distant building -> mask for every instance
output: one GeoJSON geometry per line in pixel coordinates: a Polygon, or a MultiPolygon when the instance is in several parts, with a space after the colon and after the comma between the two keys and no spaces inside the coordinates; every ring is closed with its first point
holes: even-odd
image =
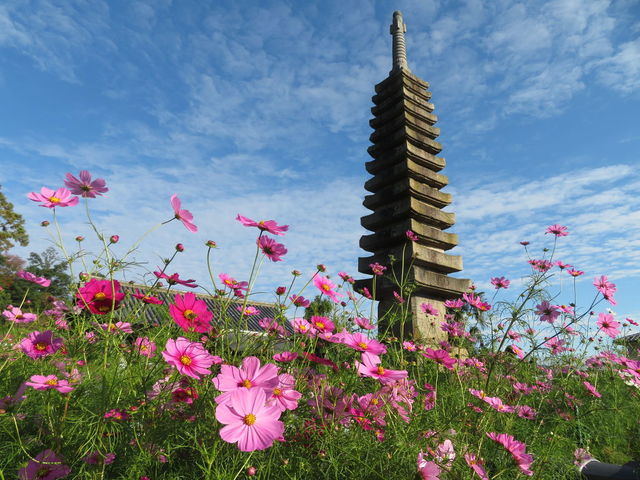
{"type": "Polygon", "coordinates": [[[634,358],[640,358],[640,333],[634,333],[626,336],[617,338],[613,343],[627,347],[627,356],[634,358]]]}

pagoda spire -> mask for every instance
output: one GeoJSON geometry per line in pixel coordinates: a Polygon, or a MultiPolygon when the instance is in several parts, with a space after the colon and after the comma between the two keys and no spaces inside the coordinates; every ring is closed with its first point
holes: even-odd
{"type": "MultiPolygon", "coordinates": [[[[374,130],[370,137],[372,144],[367,151],[373,159],[365,164],[367,171],[373,176],[364,185],[371,194],[364,197],[363,205],[373,212],[361,218],[361,225],[372,233],[360,237],[360,247],[373,255],[359,258],[358,269],[361,274],[372,274],[371,264],[379,263],[387,267],[387,277],[378,278],[375,284],[380,332],[388,331],[400,337],[410,333],[424,342],[434,345],[448,337],[439,327],[446,312],[444,301],[458,297],[469,289],[470,280],[448,276],[462,270],[462,257],[446,253],[458,244],[458,236],[448,231],[455,223],[455,214],[442,210],[453,202],[451,194],[441,191],[448,183],[448,178],[440,172],[445,166],[445,159],[439,156],[443,146],[436,140],[440,133],[429,90],[429,84],[411,73],[408,67],[404,34],[406,30],[401,13],[396,10],[390,30],[393,41],[393,67],[387,79],[376,85],[370,125],[374,130]],[[397,294],[406,298],[411,317],[405,324],[405,332],[399,332],[399,325],[386,324],[389,312],[397,308],[397,294]],[[389,278],[404,279],[405,283],[413,285],[412,290],[401,291],[389,278]],[[406,233],[411,230],[417,241],[409,241],[406,233]],[[422,304],[431,304],[432,309],[421,309],[422,304]],[[438,310],[438,315],[433,315],[433,309],[438,310]]],[[[356,281],[356,288],[372,290],[374,284],[371,278],[356,281]]]]}
{"type": "Polygon", "coordinates": [[[406,25],[403,20],[402,13],[399,11],[394,11],[392,23],[390,26],[390,32],[392,36],[393,65],[392,72],[400,69],[404,69],[410,71],[408,66],[405,41],[406,25]]]}

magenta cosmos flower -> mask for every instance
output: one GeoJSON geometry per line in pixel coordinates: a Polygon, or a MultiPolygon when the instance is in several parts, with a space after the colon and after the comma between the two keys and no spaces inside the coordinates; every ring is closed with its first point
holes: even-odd
{"type": "Polygon", "coordinates": [[[607,300],[613,305],[617,304],[616,300],[613,297],[617,289],[615,284],[608,281],[607,276],[602,276],[593,280],[593,284],[596,288],[603,296],[607,300]]]}
{"type": "Polygon", "coordinates": [[[278,376],[279,383],[272,391],[270,396],[267,401],[267,405],[276,405],[281,411],[290,410],[294,410],[297,408],[299,400],[303,395],[295,389],[295,379],[291,374],[283,373],[278,376]]]}
{"type": "Polygon", "coordinates": [[[175,366],[180,374],[189,376],[196,379],[201,379],[200,375],[207,375],[212,373],[208,369],[216,360],[213,356],[209,354],[201,343],[192,342],[182,336],[176,339],[168,339],[165,348],[162,354],[165,360],[171,365],[175,366]]]}
{"type": "Polygon", "coordinates": [[[79,179],[74,176],[70,173],[66,173],[65,185],[73,194],[81,196],[85,198],[96,198],[97,195],[102,195],[108,191],[105,180],[101,178],[91,181],[91,174],[86,170],[80,170],[79,179]]]}
{"type": "Polygon", "coordinates": [[[163,300],[160,299],[151,295],[140,292],[140,290],[136,289],[136,293],[133,294],[134,297],[141,300],[143,303],[160,305],[164,303],[163,300]]]}
{"type": "Polygon", "coordinates": [[[194,288],[198,287],[194,279],[190,279],[186,280],[180,279],[179,274],[175,273],[171,275],[167,275],[167,274],[161,271],[153,271],[155,276],[160,279],[165,279],[169,285],[174,285],[179,284],[190,288],[194,288]]]}
{"type": "Polygon", "coordinates": [[[23,352],[31,358],[36,359],[51,355],[58,351],[63,345],[63,340],[60,338],[54,338],[51,329],[43,332],[35,331],[32,332],[20,342],[20,347],[23,352]]]}
{"type": "Polygon", "coordinates": [[[23,279],[37,284],[44,287],[49,287],[52,281],[43,277],[39,277],[30,272],[21,270],[16,272],[16,276],[23,279]]]}
{"type": "Polygon", "coordinates": [[[64,188],[60,188],[55,191],[42,186],[41,193],[31,192],[27,196],[31,201],[42,202],[41,207],[52,208],[59,207],[76,206],[79,200],[78,197],[72,196],[71,192],[64,188]]]}
{"type": "Polygon", "coordinates": [[[187,210],[181,208],[181,202],[175,193],[174,195],[171,196],[171,204],[174,210],[175,218],[181,221],[186,228],[191,232],[197,232],[197,226],[192,223],[193,215],[187,210]]]}
{"type": "Polygon", "coordinates": [[[375,339],[371,339],[361,333],[346,333],[342,338],[342,343],[349,347],[362,352],[368,352],[375,355],[380,355],[387,352],[386,346],[375,339]]]}
{"type": "Polygon", "coordinates": [[[327,295],[330,299],[336,303],[341,301],[337,298],[343,295],[335,291],[336,285],[331,282],[328,278],[316,274],[313,278],[313,283],[323,294],[327,295]]]}
{"type": "Polygon", "coordinates": [[[546,228],[545,234],[550,233],[556,236],[556,237],[567,236],[569,233],[566,226],[562,226],[558,224],[555,224],[550,226],[546,228]]]}
{"type": "Polygon", "coordinates": [[[379,356],[364,351],[361,356],[362,362],[355,362],[358,374],[364,376],[378,379],[382,383],[389,383],[407,377],[408,373],[407,371],[393,370],[383,368],[380,364],[380,360],[379,356]]]}
{"type": "Polygon", "coordinates": [[[600,313],[597,322],[596,322],[601,331],[610,337],[614,338],[620,334],[619,329],[620,323],[614,320],[613,315],[602,313],[600,313]]]}
{"type": "Polygon", "coordinates": [[[245,226],[252,227],[258,227],[261,231],[265,231],[274,235],[283,235],[288,230],[289,226],[287,225],[279,225],[273,220],[261,220],[257,222],[248,218],[238,214],[236,219],[245,226]]]}
{"type": "Polygon", "coordinates": [[[227,403],[231,397],[232,393],[239,389],[244,390],[265,390],[269,395],[278,384],[278,367],[274,364],[269,363],[261,367],[260,361],[257,357],[252,356],[243,359],[241,368],[230,365],[222,365],[220,373],[216,377],[212,379],[214,386],[223,393],[214,399],[219,404],[227,403]]]}
{"type": "Polygon", "coordinates": [[[419,475],[422,480],[440,480],[441,469],[435,462],[426,460],[425,455],[422,451],[420,451],[417,458],[417,467],[419,475]]]}
{"type": "Polygon", "coordinates": [[[273,262],[282,261],[282,256],[285,255],[288,251],[283,244],[278,243],[274,240],[268,237],[264,236],[260,236],[257,241],[258,246],[265,255],[273,262]]]}
{"type": "Polygon", "coordinates": [[[438,349],[440,350],[434,350],[430,348],[427,348],[424,353],[422,353],[423,356],[430,359],[443,366],[450,370],[453,370],[453,366],[457,363],[456,359],[452,358],[446,350],[438,349]]]}
{"type": "Polygon", "coordinates": [[[38,318],[36,314],[24,312],[18,307],[8,306],[7,309],[2,312],[3,316],[9,320],[18,323],[29,323],[34,321],[38,318]]]}
{"type": "Polygon", "coordinates": [[[483,466],[484,460],[477,458],[475,454],[471,453],[466,453],[464,456],[465,460],[468,465],[478,476],[482,480],[490,480],[483,466]]]}
{"type": "Polygon", "coordinates": [[[29,386],[37,390],[45,390],[54,389],[62,393],[67,393],[75,389],[70,386],[68,381],[64,380],[58,379],[56,375],[48,375],[46,376],[38,375],[31,376],[29,381],[25,382],[25,385],[29,386]]]}
{"type": "Polygon", "coordinates": [[[524,475],[532,476],[534,474],[530,469],[531,463],[534,461],[532,455],[525,453],[526,448],[526,444],[517,440],[512,436],[506,433],[498,434],[494,432],[488,432],[487,435],[490,439],[500,444],[510,453],[524,475]]]}
{"type": "Polygon", "coordinates": [[[584,381],[583,384],[590,394],[595,397],[598,398],[602,397],[602,396],[596,389],[592,384],[587,381],[584,381]]]}
{"type": "Polygon", "coordinates": [[[156,344],[152,341],[146,336],[144,337],[138,337],[135,342],[136,350],[141,356],[145,356],[151,359],[155,355],[156,349],[156,344]]]}
{"type": "Polygon", "coordinates": [[[51,450],[47,449],[37,455],[23,468],[18,471],[18,478],[21,480],[53,480],[66,477],[71,471],[70,467],[62,463],[64,460],[51,450]]]}
{"type": "Polygon", "coordinates": [[[208,310],[205,301],[197,299],[195,294],[188,292],[183,295],[176,294],[173,304],[169,306],[169,312],[176,323],[186,332],[192,331],[201,333],[209,331],[211,327],[210,323],[214,315],[208,310]]]}
{"type": "Polygon", "coordinates": [[[435,308],[432,304],[426,303],[420,303],[420,308],[425,314],[433,316],[438,316],[439,312],[436,307],[435,308]]]}
{"type": "Polygon", "coordinates": [[[510,284],[510,281],[504,277],[495,277],[490,279],[490,281],[493,286],[497,289],[503,288],[504,289],[508,288],[510,284]]]}
{"type": "Polygon", "coordinates": [[[121,289],[120,283],[116,280],[115,281],[94,279],[89,280],[83,287],[81,287],[76,295],[77,301],[77,306],[81,308],[87,308],[92,313],[100,315],[106,314],[119,307],[121,302],[125,296],[121,289]]]}
{"type": "Polygon", "coordinates": [[[236,443],[241,451],[249,451],[262,450],[271,447],[274,440],[281,439],[284,431],[284,425],[279,419],[281,411],[277,405],[265,406],[266,398],[265,390],[258,389],[245,389],[233,392],[229,403],[217,405],[215,415],[217,420],[225,425],[220,431],[221,438],[228,443],[236,443]]]}

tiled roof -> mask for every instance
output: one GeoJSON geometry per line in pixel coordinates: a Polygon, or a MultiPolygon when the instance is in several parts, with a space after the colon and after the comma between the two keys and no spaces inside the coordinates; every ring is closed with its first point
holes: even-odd
{"type": "Polygon", "coordinates": [[[640,332],[636,333],[617,338],[614,343],[621,344],[632,343],[636,342],[640,342],[640,332]]]}
{"type": "MultiPolygon", "coordinates": [[[[212,323],[214,327],[229,327],[238,326],[242,329],[258,332],[265,331],[257,322],[263,318],[276,318],[279,311],[278,307],[274,304],[260,302],[248,301],[246,306],[253,306],[258,310],[258,314],[241,317],[241,313],[238,308],[243,305],[244,300],[216,297],[196,292],[190,292],[195,294],[197,298],[204,301],[209,309],[214,315],[212,323]]],[[[164,301],[164,305],[145,304],[131,295],[138,290],[144,293],[148,293],[148,287],[141,285],[122,284],[122,290],[127,294],[118,311],[124,317],[143,314],[146,320],[151,323],[160,323],[171,320],[168,310],[168,306],[173,303],[176,293],[183,294],[187,292],[171,289],[168,294],[166,289],[156,291],[150,294],[164,301]]],[[[285,329],[292,332],[289,322],[282,322],[285,329]]]]}

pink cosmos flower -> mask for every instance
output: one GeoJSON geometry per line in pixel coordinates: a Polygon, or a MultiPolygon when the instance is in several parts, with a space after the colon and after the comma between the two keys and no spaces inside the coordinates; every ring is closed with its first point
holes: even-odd
{"type": "Polygon", "coordinates": [[[43,203],[41,207],[51,208],[60,207],[75,206],[79,201],[78,197],[72,196],[71,192],[64,188],[60,188],[55,191],[42,186],[41,193],[31,192],[27,196],[30,200],[43,203]]]}
{"type": "Polygon", "coordinates": [[[415,351],[418,349],[414,342],[408,341],[404,341],[403,344],[403,348],[408,351],[415,351]]]}
{"type": "Polygon", "coordinates": [[[244,315],[247,316],[258,315],[260,312],[256,307],[252,306],[247,306],[243,308],[242,306],[237,306],[237,310],[241,312],[243,316],[244,315]]]}
{"type": "Polygon", "coordinates": [[[35,331],[32,332],[20,342],[20,348],[24,353],[33,359],[41,358],[53,354],[63,346],[63,340],[60,338],[54,338],[51,329],[43,332],[35,331]]]}
{"type": "Polygon", "coordinates": [[[219,277],[225,286],[235,291],[237,296],[241,296],[237,292],[248,291],[248,282],[245,281],[239,282],[230,276],[224,273],[220,273],[219,277]]]}
{"type": "Polygon", "coordinates": [[[129,420],[132,416],[124,410],[120,409],[112,409],[107,412],[102,416],[106,419],[109,419],[114,422],[125,421],[129,420]]]}
{"type": "Polygon", "coordinates": [[[169,312],[176,323],[186,332],[192,331],[202,333],[209,331],[211,327],[210,323],[214,315],[207,309],[207,304],[202,300],[198,300],[195,294],[188,292],[183,295],[175,294],[174,302],[169,308],[169,312]]]}
{"type": "Polygon", "coordinates": [[[140,355],[145,357],[152,358],[155,354],[157,348],[155,343],[146,336],[144,337],[138,337],[135,342],[136,350],[140,355]]]}
{"type": "Polygon", "coordinates": [[[265,236],[260,236],[257,240],[257,244],[264,254],[273,262],[282,261],[281,257],[287,253],[288,251],[283,244],[278,243],[274,240],[269,237],[265,236]]]}
{"type": "Polygon", "coordinates": [[[426,303],[420,303],[420,308],[425,314],[434,316],[438,316],[439,312],[436,307],[435,308],[432,304],[426,303]]]}
{"type": "Polygon", "coordinates": [[[620,331],[619,330],[620,323],[614,320],[613,315],[602,313],[600,313],[597,322],[596,322],[600,330],[607,335],[612,338],[614,338],[619,335],[620,331]]]}
{"type": "Polygon", "coordinates": [[[49,287],[52,281],[43,277],[39,277],[30,272],[21,270],[16,272],[16,276],[23,279],[37,284],[44,287],[49,287]]]}
{"type": "Polygon", "coordinates": [[[291,322],[295,332],[303,334],[309,334],[314,331],[310,323],[306,319],[302,318],[294,318],[291,322]]]}
{"type": "Polygon", "coordinates": [[[447,351],[441,349],[439,350],[435,350],[428,348],[421,354],[425,357],[428,358],[445,367],[450,370],[453,370],[453,366],[457,363],[456,359],[452,358],[447,351]]]}
{"type": "Polygon", "coordinates": [[[297,307],[301,307],[306,308],[310,305],[310,301],[306,299],[302,296],[294,295],[290,295],[290,299],[295,306],[297,307]]]}
{"type": "Polygon", "coordinates": [[[327,317],[321,316],[313,316],[308,320],[311,326],[315,332],[324,333],[329,333],[333,332],[335,328],[335,324],[327,317]]]}
{"type": "Polygon", "coordinates": [[[287,373],[283,373],[278,376],[278,384],[271,393],[271,397],[267,398],[267,405],[277,405],[281,411],[290,410],[294,410],[297,408],[299,399],[303,396],[301,393],[295,390],[295,378],[291,375],[287,373]]]}
{"type": "Polygon", "coordinates": [[[616,300],[613,297],[617,289],[616,285],[608,281],[607,276],[604,275],[598,278],[595,278],[593,284],[596,288],[603,296],[607,300],[613,305],[617,304],[616,300]]]}
{"type": "Polygon", "coordinates": [[[557,319],[560,314],[558,307],[549,303],[549,302],[545,300],[540,304],[536,306],[535,314],[540,315],[540,320],[549,322],[551,324],[557,319]]]}
{"type": "Polygon", "coordinates": [[[602,396],[596,389],[592,384],[587,381],[584,381],[583,384],[590,394],[595,397],[598,398],[602,397],[602,396]]]}
{"type": "Polygon", "coordinates": [[[545,273],[553,267],[553,263],[552,262],[548,260],[538,259],[532,259],[527,262],[532,266],[534,270],[545,273]]]}
{"type": "Polygon", "coordinates": [[[238,214],[236,219],[245,226],[252,227],[258,227],[261,231],[265,231],[274,235],[283,235],[288,230],[289,226],[285,225],[280,226],[273,220],[266,220],[268,221],[261,220],[257,222],[248,218],[238,214]]]}
{"type": "Polygon", "coordinates": [[[21,480],[54,480],[65,477],[71,473],[71,468],[63,463],[63,459],[50,449],[47,449],[41,452],[28,462],[27,466],[18,471],[18,478],[21,480]]]}
{"type": "Polygon", "coordinates": [[[372,271],[374,275],[379,276],[383,275],[384,271],[388,268],[377,263],[374,263],[369,265],[369,266],[372,271]]]}
{"type": "Polygon", "coordinates": [[[413,242],[417,242],[418,241],[418,237],[416,233],[415,233],[411,230],[407,230],[405,233],[407,239],[413,242]]]}
{"type": "Polygon", "coordinates": [[[29,381],[25,382],[26,385],[32,387],[37,390],[45,390],[54,389],[62,393],[67,393],[75,389],[70,386],[68,381],[64,380],[58,379],[56,375],[48,375],[46,376],[38,375],[31,376],[29,381]]]}
{"type": "Polygon", "coordinates": [[[526,448],[526,444],[517,440],[512,436],[506,433],[498,434],[494,432],[490,432],[486,434],[490,439],[500,444],[510,453],[524,475],[532,476],[533,474],[529,467],[533,461],[533,456],[525,453],[526,448]]]}
{"type": "Polygon", "coordinates": [[[366,287],[365,286],[362,290],[362,294],[365,298],[370,299],[372,299],[372,296],[368,288],[366,287]]]}
{"type": "Polygon", "coordinates": [[[424,407],[426,411],[432,410],[436,406],[437,393],[435,388],[432,384],[425,383],[424,387],[427,390],[424,401],[424,407]]]}
{"type": "Polygon", "coordinates": [[[179,284],[190,288],[194,288],[198,287],[194,279],[190,279],[186,280],[180,279],[179,274],[175,273],[171,275],[167,275],[167,274],[161,271],[153,271],[155,276],[160,279],[166,279],[169,285],[174,285],[179,284]]]}
{"type": "Polygon", "coordinates": [[[131,323],[127,322],[118,322],[114,323],[107,323],[99,325],[101,329],[110,333],[133,333],[133,330],[131,326],[131,323]]]}
{"type": "Polygon", "coordinates": [[[355,281],[352,277],[345,272],[339,272],[338,274],[341,279],[346,282],[349,283],[353,284],[355,281]]]}
{"type": "Polygon", "coordinates": [[[558,224],[555,224],[550,226],[546,228],[545,234],[550,233],[556,236],[557,237],[566,236],[569,234],[566,226],[562,226],[558,224]]]}
{"type": "Polygon", "coordinates": [[[438,445],[435,451],[435,455],[434,456],[440,465],[446,468],[451,468],[452,464],[456,457],[456,455],[453,444],[448,438],[444,442],[438,445]]]}
{"type": "Polygon", "coordinates": [[[116,458],[116,453],[108,453],[104,455],[97,451],[93,451],[86,455],[83,459],[87,464],[94,465],[108,465],[114,462],[116,458]]]}
{"type": "Polygon", "coordinates": [[[462,299],[456,299],[454,300],[448,300],[444,302],[445,307],[452,309],[459,309],[463,307],[464,303],[462,299]]]}
{"type": "Polygon", "coordinates": [[[408,376],[408,372],[403,370],[391,370],[383,368],[380,364],[380,360],[379,356],[364,351],[361,355],[362,363],[357,361],[355,363],[359,375],[378,379],[382,384],[393,382],[397,380],[405,378],[408,376]]]}
{"type": "Polygon", "coordinates": [[[155,304],[160,305],[164,303],[163,300],[160,299],[156,297],[141,292],[137,289],[136,288],[136,293],[133,294],[134,297],[141,300],[143,303],[150,304],[155,304]]]}
{"type": "Polygon", "coordinates": [[[441,469],[435,462],[431,461],[427,461],[422,451],[420,451],[417,458],[417,466],[418,472],[422,480],[440,480],[441,469]]]}
{"type": "Polygon", "coordinates": [[[497,289],[503,288],[504,289],[508,288],[511,282],[504,277],[493,277],[495,278],[491,278],[491,284],[497,289]]]}
{"type": "Polygon", "coordinates": [[[479,476],[481,480],[490,480],[483,466],[483,460],[476,457],[476,455],[471,453],[466,453],[464,456],[466,462],[471,469],[479,476]]]}
{"type": "Polygon", "coordinates": [[[266,406],[266,395],[264,390],[260,388],[234,391],[230,395],[230,401],[225,404],[219,404],[215,411],[216,420],[225,425],[220,431],[220,435],[223,440],[229,443],[237,443],[240,451],[249,451],[262,450],[270,447],[275,440],[281,439],[284,432],[284,425],[279,419],[281,411],[277,405],[266,406]]]}
{"type": "Polygon", "coordinates": [[[66,178],[64,182],[65,186],[75,195],[79,195],[85,198],[96,198],[96,194],[100,196],[107,192],[106,183],[104,179],[100,178],[97,179],[92,182],[90,173],[86,170],[80,170],[79,179],[75,177],[70,173],[66,173],[66,178]]]}
{"type": "Polygon", "coordinates": [[[371,330],[375,328],[375,326],[371,324],[367,318],[363,317],[354,317],[353,322],[359,327],[366,330],[371,330]]]}
{"type": "Polygon", "coordinates": [[[298,353],[294,352],[286,351],[275,354],[274,354],[272,358],[277,361],[282,362],[289,362],[294,361],[297,357],[298,359],[298,353]]]}
{"type": "Polygon", "coordinates": [[[398,292],[394,291],[393,290],[393,295],[395,299],[398,303],[402,304],[406,301],[405,300],[398,292]]]}
{"type": "Polygon", "coordinates": [[[568,272],[571,276],[576,277],[580,276],[584,274],[584,271],[582,271],[574,269],[567,269],[567,274],[568,272]]]}
{"type": "Polygon", "coordinates": [[[17,323],[29,323],[34,321],[37,319],[37,315],[32,313],[23,312],[20,308],[9,305],[6,310],[2,312],[3,316],[8,320],[17,323]]]}
{"type": "Polygon", "coordinates": [[[370,339],[361,333],[346,333],[341,340],[343,344],[349,347],[362,352],[368,352],[377,355],[381,355],[387,352],[386,346],[375,339],[370,339]]]}
{"type": "Polygon", "coordinates": [[[564,345],[566,344],[566,340],[562,340],[557,337],[553,337],[545,342],[546,346],[551,349],[551,353],[554,355],[561,353],[568,350],[564,345]]]}
{"type": "Polygon", "coordinates": [[[175,193],[174,195],[171,196],[171,204],[173,208],[176,219],[180,220],[183,224],[189,231],[194,233],[198,230],[197,226],[192,223],[193,215],[187,210],[181,208],[181,202],[175,193]]]}
{"type": "Polygon", "coordinates": [[[287,336],[287,333],[282,325],[281,325],[273,318],[266,317],[258,320],[258,325],[262,328],[268,333],[271,333],[281,337],[287,336]]]}
{"type": "Polygon", "coordinates": [[[216,377],[212,379],[214,386],[223,393],[214,399],[219,404],[227,403],[230,399],[233,392],[237,390],[264,390],[267,394],[271,394],[273,390],[278,384],[278,367],[274,364],[269,363],[263,366],[257,357],[251,356],[243,359],[241,368],[230,365],[222,365],[220,373],[216,377]]]}
{"type": "Polygon", "coordinates": [[[313,282],[316,287],[322,292],[320,293],[327,295],[330,299],[336,303],[338,303],[341,301],[337,298],[343,295],[335,291],[336,285],[327,278],[316,274],[313,278],[313,282]]]}
{"type": "Polygon", "coordinates": [[[537,414],[536,410],[529,406],[523,405],[517,405],[516,410],[518,417],[524,418],[530,420],[535,420],[537,414]]]}
{"type": "Polygon", "coordinates": [[[212,372],[207,368],[216,362],[216,358],[209,354],[201,343],[192,342],[182,336],[176,339],[168,339],[165,348],[162,354],[165,360],[171,365],[175,366],[180,374],[189,376],[196,379],[201,379],[200,375],[208,375],[212,372]]]}
{"type": "Polygon", "coordinates": [[[499,412],[506,413],[510,413],[514,412],[514,407],[504,404],[499,397],[491,397],[485,396],[483,399],[490,407],[499,412]]]}
{"type": "Polygon", "coordinates": [[[521,348],[514,344],[513,344],[508,347],[518,358],[523,359],[525,356],[524,352],[521,348]]]}
{"type": "Polygon", "coordinates": [[[125,296],[121,289],[120,283],[116,280],[111,281],[94,278],[81,287],[76,295],[78,308],[87,308],[92,313],[100,315],[106,314],[119,307],[121,302],[125,296]]]}

